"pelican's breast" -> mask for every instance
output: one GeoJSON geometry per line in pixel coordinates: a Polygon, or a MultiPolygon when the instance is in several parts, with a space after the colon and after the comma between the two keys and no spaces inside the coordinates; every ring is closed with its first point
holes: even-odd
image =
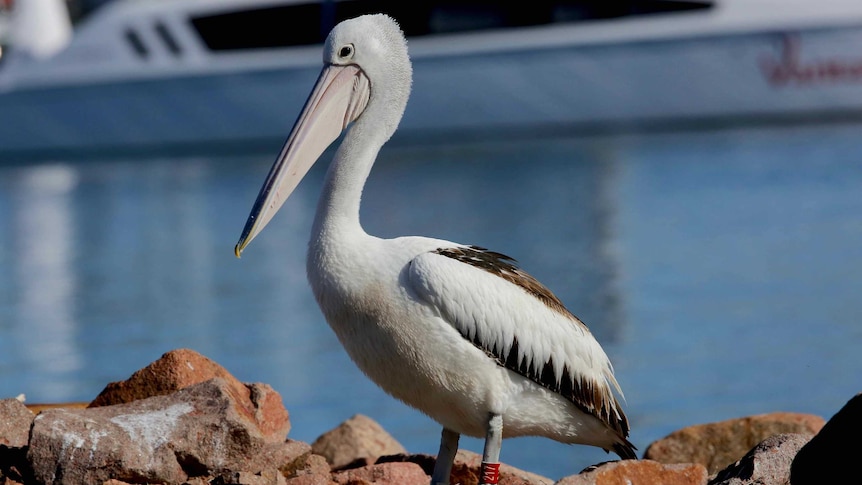
{"type": "Polygon", "coordinates": [[[309,258],[309,277],[316,297],[325,317],[350,357],[363,372],[388,393],[434,418],[450,428],[471,436],[482,436],[489,405],[488,395],[507,387],[510,382],[505,370],[469,341],[439,315],[439,311],[417,296],[407,281],[410,262],[415,256],[452,243],[427,238],[402,238],[391,240],[371,238],[369,245],[355,244],[332,253],[324,251],[309,258]]]}

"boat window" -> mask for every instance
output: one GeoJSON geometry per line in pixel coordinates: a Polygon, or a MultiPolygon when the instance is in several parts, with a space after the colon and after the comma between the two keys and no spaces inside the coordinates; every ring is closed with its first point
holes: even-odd
{"type": "Polygon", "coordinates": [[[320,43],[326,38],[322,32],[320,4],[301,4],[296,5],[249,9],[193,18],[191,22],[208,48],[215,51],[279,47],[295,45],[307,45],[320,43]]]}
{"type": "Polygon", "coordinates": [[[634,0],[615,2],[600,0],[531,0],[526,3],[516,4],[486,0],[416,0],[409,2],[401,0],[325,0],[320,3],[299,4],[237,10],[192,18],[191,22],[209,49],[217,51],[309,45],[321,43],[334,25],[342,20],[368,13],[384,12],[397,19],[406,35],[410,37],[441,33],[460,32],[574,22],[581,22],[622,17],[708,9],[713,2],[693,0],[634,0]]]}
{"type": "Polygon", "coordinates": [[[137,55],[142,58],[146,58],[149,56],[149,52],[146,46],[139,35],[134,29],[128,28],[124,34],[127,42],[135,53],[137,55]]]}
{"type": "Polygon", "coordinates": [[[694,1],[659,0],[654,1],[605,2],[601,1],[568,1],[553,2],[552,12],[553,22],[570,22],[609,19],[615,18],[663,13],[678,12],[707,9],[712,6],[712,2],[694,1]]]}
{"type": "Polygon", "coordinates": [[[173,35],[164,23],[158,21],[155,25],[155,30],[158,36],[172,54],[176,56],[181,56],[182,50],[179,44],[173,35]]]}

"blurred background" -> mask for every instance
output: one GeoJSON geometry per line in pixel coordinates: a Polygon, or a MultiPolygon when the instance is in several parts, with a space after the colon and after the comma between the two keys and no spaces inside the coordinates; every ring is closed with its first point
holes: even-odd
{"type": "MultiPolygon", "coordinates": [[[[611,358],[624,391],[635,445],[643,451],[650,442],[687,425],[774,411],[809,412],[828,418],[860,389],[862,229],[862,3],[771,0],[599,2],[538,1],[516,7],[489,2],[417,2],[408,9],[394,1],[297,2],[286,0],[0,0],[0,268],[0,398],[25,394],[28,402],[91,401],[109,381],[121,380],[173,348],[189,347],[215,360],[245,382],[267,382],[280,392],[293,420],[292,438],[309,441],[358,412],[377,420],[411,452],[436,453],[440,426],[381,392],[353,366],[321,316],[306,282],[304,257],[325,163],[314,168],[266,230],[237,261],[231,252],[261,184],[320,69],[321,42],[335,21],[369,11],[387,11],[401,21],[414,61],[414,90],[398,135],[383,149],[364,193],[362,217],[367,232],[385,237],[416,234],[480,245],[513,256],[588,324],[611,358]]],[[[608,458],[601,450],[521,437],[505,443],[502,461],[556,479],[608,458]]],[[[461,446],[480,453],[480,440],[464,439],[461,446]]]]}

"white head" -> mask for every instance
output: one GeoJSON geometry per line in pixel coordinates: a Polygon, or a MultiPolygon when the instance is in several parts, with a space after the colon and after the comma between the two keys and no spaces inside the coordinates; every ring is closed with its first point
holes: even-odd
{"type": "Polygon", "coordinates": [[[380,137],[377,142],[382,144],[394,133],[403,114],[409,94],[412,80],[412,71],[405,38],[397,23],[385,14],[362,16],[339,23],[330,33],[326,41],[323,54],[324,67],[318,80],[264,184],[253,207],[235,251],[237,257],[249,242],[264,228],[317,159],[351,122],[357,121],[353,129],[380,137]]]}
{"type": "Polygon", "coordinates": [[[401,119],[409,96],[412,80],[412,70],[405,37],[397,23],[387,15],[378,14],[363,16],[341,22],[331,31],[326,41],[323,56],[324,64],[335,66],[356,65],[371,82],[369,108],[378,111],[378,106],[386,109],[387,114],[380,113],[374,117],[375,121],[390,124],[387,138],[392,135],[401,119]]]}

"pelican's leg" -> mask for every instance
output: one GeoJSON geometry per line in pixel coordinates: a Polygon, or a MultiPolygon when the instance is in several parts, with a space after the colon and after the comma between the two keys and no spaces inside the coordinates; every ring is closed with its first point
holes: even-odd
{"type": "Polygon", "coordinates": [[[502,442],[502,438],[503,422],[502,415],[490,413],[480,473],[480,485],[493,485],[498,483],[500,466],[499,459],[502,442]]]}
{"type": "Polygon", "coordinates": [[[460,434],[444,427],[442,433],[440,446],[431,480],[431,485],[449,485],[450,477],[455,455],[458,449],[458,445],[460,434]]]}

